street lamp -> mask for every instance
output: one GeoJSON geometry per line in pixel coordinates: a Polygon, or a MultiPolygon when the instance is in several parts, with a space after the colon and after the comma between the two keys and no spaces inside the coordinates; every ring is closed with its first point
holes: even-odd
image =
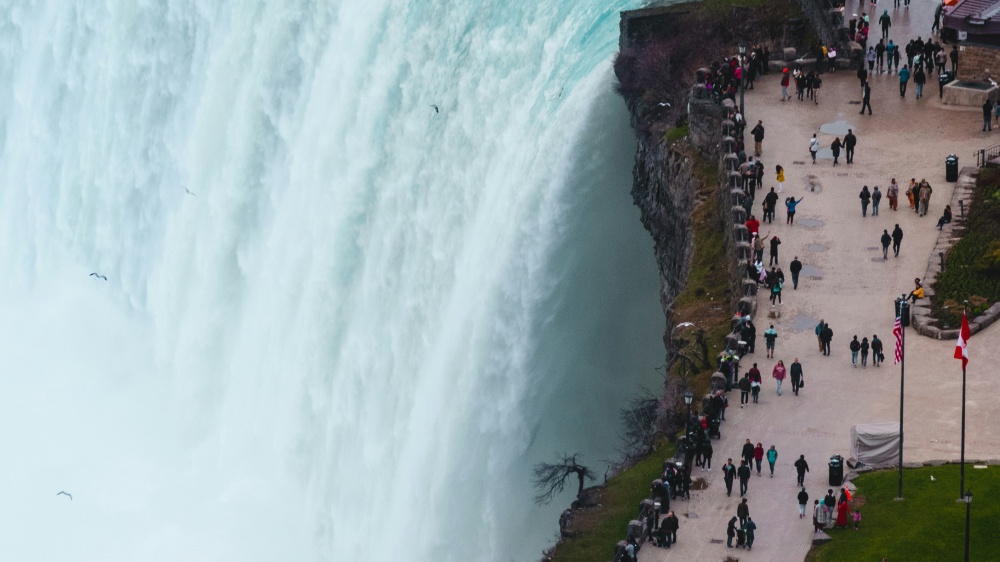
{"type": "Polygon", "coordinates": [[[684,395],[684,401],[687,407],[687,410],[685,426],[686,434],[690,432],[690,417],[691,405],[694,398],[694,394],[689,389],[684,395]]]}
{"type": "Polygon", "coordinates": [[[744,83],[745,79],[744,58],[746,51],[746,46],[744,43],[740,43],[738,48],[739,50],[739,61],[741,77],[740,80],[740,112],[743,118],[745,124],[747,121],[744,105],[744,83]]]}
{"type": "Polygon", "coordinates": [[[969,562],[970,559],[969,554],[970,521],[970,512],[973,495],[970,490],[967,490],[964,495],[963,499],[966,504],[965,542],[964,561],[969,562]]]}

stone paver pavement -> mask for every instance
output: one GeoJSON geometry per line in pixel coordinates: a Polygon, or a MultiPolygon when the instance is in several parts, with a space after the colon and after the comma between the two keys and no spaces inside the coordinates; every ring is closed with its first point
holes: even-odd
{"type": "MultiPolygon", "coordinates": [[[[925,99],[914,100],[912,79],[906,99],[899,98],[897,76],[873,76],[873,116],[859,115],[860,86],[853,71],[825,74],[820,103],[780,101],[779,76],[771,72],[745,95],[749,124],[762,118],[767,132],[764,143],[765,189],[774,185],[774,165],[784,165],[787,177],[775,223],[761,225],[761,232],[781,237],[780,264],[787,278],[781,319],[776,321],[766,318],[769,305],[763,292],[758,298],[758,351],[741,362],[742,371],[756,361],[765,378],[760,403],[740,410],[738,392],[732,395],[721,439],[714,443],[713,472],[695,471],[694,476],[707,478],[708,488],[672,505],[680,520],[679,543],[668,551],[647,545],[640,552],[640,561],[718,561],[731,554],[743,561],[802,561],[812,542],[811,504],[828,490],[827,460],[835,453],[848,457],[851,427],[857,423],[898,421],[900,368],[892,363],[893,298],[912,290],[914,277],[922,277],[938,233],[935,226],[945,204],[950,202],[954,184],[945,182],[944,158],[957,153],[961,165],[974,165],[973,151],[1000,141],[981,131],[980,109],[945,107],[938,101],[936,75],[928,81],[925,99]],[[709,541],[725,538],[726,525],[739,503],[738,493],[727,499],[720,469],[728,456],[737,460],[745,438],[778,448],[779,454],[775,478],[752,476],[748,494],[750,513],[759,526],[754,551],[736,550],[709,541]],[[883,198],[879,216],[862,218],[859,195],[862,185],[886,187],[894,176],[903,190],[911,177],[928,179],[934,189],[927,217],[911,212],[901,192],[900,210],[892,212],[883,198]],[[853,128],[859,140],[854,164],[833,166],[828,153],[812,166],[807,149],[807,139],[839,121],[853,128]],[[853,335],[883,338],[887,362],[883,367],[852,368],[848,343],[853,335]],[[788,365],[797,357],[803,365],[806,386],[796,398],[786,380],[783,396],[777,396],[770,372],[778,358],[788,365]],[[812,468],[805,481],[811,505],[806,520],[798,517],[794,460],[803,453],[812,468]],[[882,261],[879,236],[898,222],[905,233],[899,258],[882,261]],[[834,331],[831,357],[823,357],[818,350],[812,326],[823,317],[834,331]],[[765,359],[761,335],[772,321],[779,333],[775,360],[765,359]],[[790,195],[805,198],[798,207],[795,226],[786,226],[783,199],[790,195]],[[797,290],[792,290],[788,264],[796,254],[807,267],[797,290]],[[807,191],[811,179],[822,186],[818,193],[807,191]]],[[[907,331],[905,462],[960,457],[961,364],[952,358],[955,341],[935,341],[907,331]]],[[[994,325],[971,339],[967,411],[967,459],[1000,458],[1000,436],[988,425],[1000,412],[985,365],[988,351],[1000,347],[1000,325],[994,325]]],[[[895,17],[890,37],[903,43],[917,36],[927,37],[934,3],[915,0],[908,12],[880,3],[895,17]]],[[[828,147],[834,135],[820,133],[822,146],[828,147]]]]}

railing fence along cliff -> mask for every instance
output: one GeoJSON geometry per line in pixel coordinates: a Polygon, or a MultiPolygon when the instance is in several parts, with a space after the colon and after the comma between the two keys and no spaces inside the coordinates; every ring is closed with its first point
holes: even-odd
{"type": "MultiPolygon", "coordinates": [[[[990,147],[981,149],[975,152],[974,156],[976,157],[977,167],[982,168],[991,163],[990,161],[1000,156],[1000,144],[990,147]]],[[[1000,165],[996,162],[991,165],[1000,165]]]]}

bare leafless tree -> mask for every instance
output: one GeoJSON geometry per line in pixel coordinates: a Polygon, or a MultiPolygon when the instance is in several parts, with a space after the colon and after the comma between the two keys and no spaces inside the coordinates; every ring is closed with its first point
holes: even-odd
{"type": "Polygon", "coordinates": [[[595,480],[593,471],[579,462],[579,453],[570,454],[564,453],[559,453],[557,463],[542,463],[536,464],[533,470],[534,474],[533,480],[536,491],[535,502],[541,505],[547,504],[557,495],[563,491],[566,480],[575,474],[578,479],[578,486],[577,499],[581,496],[584,486],[585,480],[595,480]]]}

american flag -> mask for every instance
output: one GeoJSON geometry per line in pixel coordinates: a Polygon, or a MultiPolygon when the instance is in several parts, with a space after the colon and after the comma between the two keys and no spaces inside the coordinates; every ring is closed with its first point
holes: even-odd
{"type": "Polygon", "coordinates": [[[895,347],[894,364],[899,364],[902,360],[902,329],[900,317],[896,317],[893,329],[893,334],[895,337],[895,347]]]}

